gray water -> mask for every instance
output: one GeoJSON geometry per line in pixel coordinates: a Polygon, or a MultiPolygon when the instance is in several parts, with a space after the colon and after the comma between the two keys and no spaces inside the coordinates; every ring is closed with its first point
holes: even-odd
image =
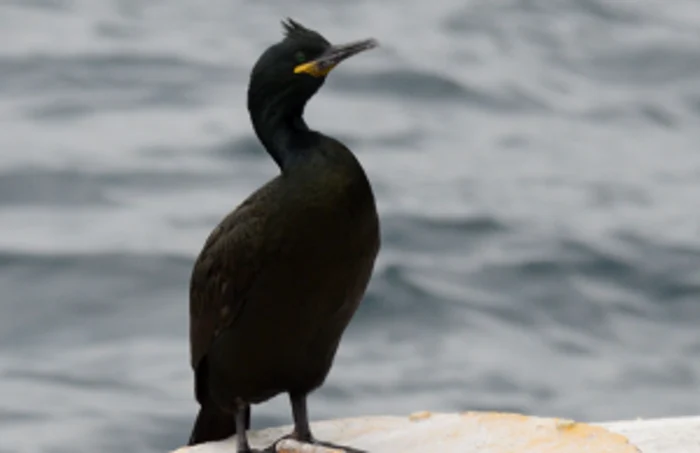
{"type": "MultiPolygon", "coordinates": [[[[327,384],[309,401],[313,419],[416,411],[505,410],[591,420],[700,414],[700,152],[700,4],[695,0],[500,0],[442,1],[396,0],[347,2],[222,0],[4,0],[0,6],[0,334],[0,452],[163,452],[185,443],[195,414],[187,337],[187,291],[190,268],[206,236],[220,218],[278,170],[253,137],[244,104],[248,72],[261,50],[281,37],[279,21],[288,15],[338,41],[375,36],[384,46],[341,65],[307,108],[310,125],[344,141],[357,153],[374,185],[382,219],[384,245],[364,304],[347,333],[327,384]]],[[[291,421],[285,397],[253,409],[255,428],[291,421]]]]}

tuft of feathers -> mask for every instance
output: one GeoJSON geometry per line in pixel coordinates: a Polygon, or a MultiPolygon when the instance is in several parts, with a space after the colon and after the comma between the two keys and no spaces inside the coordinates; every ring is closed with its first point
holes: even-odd
{"type": "Polygon", "coordinates": [[[307,28],[298,22],[288,17],[286,20],[282,20],[281,23],[283,28],[283,32],[286,39],[297,40],[302,40],[320,42],[325,44],[329,44],[327,40],[317,32],[307,28]]]}
{"type": "Polygon", "coordinates": [[[281,21],[285,37],[293,38],[293,37],[301,34],[302,35],[306,34],[309,30],[305,27],[296,21],[290,18],[281,21]]]}

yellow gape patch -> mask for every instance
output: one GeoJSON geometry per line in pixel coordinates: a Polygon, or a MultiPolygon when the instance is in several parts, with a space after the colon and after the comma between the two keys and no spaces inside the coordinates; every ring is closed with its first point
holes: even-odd
{"type": "Polygon", "coordinates": [[[320,77],[325,76],[336,66],[328,64],[324,65],[316,61],[312,61],[296,66],[293,72],[297,74],[301,73],[305,73],[315,77],[320,77]]]}

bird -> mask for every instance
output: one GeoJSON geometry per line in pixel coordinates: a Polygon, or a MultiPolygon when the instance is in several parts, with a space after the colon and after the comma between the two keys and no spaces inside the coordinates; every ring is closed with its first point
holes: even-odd
{"type": "Polygon", "coordinates": [[[372,185],[360,161],[348,147],[336,139],[309,127],[304,118],[306,103],[321,89],[329,73],[346,59],[380,45],[373,38],[337,45],[291,18],[282,19],[282,39],[265,50],[253,66],[248,83],[247,106],[252,127],[261,144],[279,169],[279,173],[243,200],[211,231],[194,263],[190,279],[190,356],[194,379],[194,395],[200,407],[187,445],[226,439],[236,434],[237,453],[252,453],[246,432],[250,427],[251,407],[284,393],[289,397],[294,429],[284,437],[311,444],[334,445],[315,438],[311,431],[307,407],[308,395],[323,385],[333,364],[342,337],[365,296],[381,246],[379,217],[372,185]]]}

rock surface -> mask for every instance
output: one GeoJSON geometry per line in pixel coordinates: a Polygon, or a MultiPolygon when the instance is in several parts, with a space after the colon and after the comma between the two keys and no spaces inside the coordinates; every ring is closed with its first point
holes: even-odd
{"type": "MultiPolygon", "coordinates": [[[[318,439],[348,446],[371,453],[421,453],[430,452],[453,453],[582,453],[586,452],[607,453],[700,453],[700,416],[671,419],[642,420],[591,424],[551,418],[544,418],[508,413],[481,412],[451,413],[436,413],[422,412],[406,417],[364,417],[323,421],[312,424],[312,429],[318,439]]],[[[224,441],[180,448],[172,453],[236,453],[235,437],[224,441]]],[[[248,433],[253,448],[264,448],[291,431],[291,425],[248,433]]],[[[301,444],[288,439],[277,444],[277,453],[344,453],[340,450],[301,444]]]]}

